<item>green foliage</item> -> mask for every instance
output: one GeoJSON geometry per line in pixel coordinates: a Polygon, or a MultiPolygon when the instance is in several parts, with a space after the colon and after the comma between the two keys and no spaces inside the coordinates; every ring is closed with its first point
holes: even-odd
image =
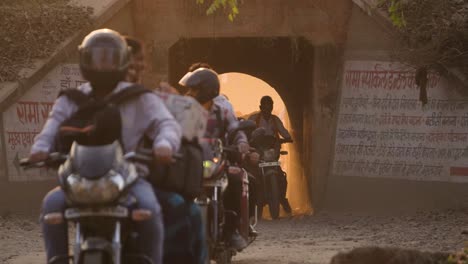
{"type": "MultiPolygon", "coordinates": [[[[225,11],[227,8],[228,12],[228,19],[232,22],[233,22],[235,18],[239,13],[238,5],[238,1],[236,0],[212,0],[212,1],[208,8],[206,12],[207,15],[212,15],[222,7],[225,11]]],[[[196,0],[197,5],[198,4],[204,4],[206,0],[196,0]]]]}
{"type": "Polygon", "coordinates": [[[402,10],[402,3],[399,1],[401,0],[391,0],[388,10],[392,23],[399,28],[405,27],[406,25],[405,19],[404,18],[404,14],[402,10]]]}
{"type": "Polygon", "coordinates": [[[392,39],[395,46],[392,51],[392,59],[414,67],[416,69],[427,69],[428,72],[436,72],[465,85],[468,91],[468,83],[463,76],[468,76],[468,0],[380,0],[379,7],[386,12],[392,23],[398,30],[398,34],[393,34],[392,39]]]}
{"type": "Polygon", "coordinates": [[[446,263],[447,264],[467,264],[468,262],[468,244],[464,249],[464,250],[456,254],[450,255],[446,263]]]}

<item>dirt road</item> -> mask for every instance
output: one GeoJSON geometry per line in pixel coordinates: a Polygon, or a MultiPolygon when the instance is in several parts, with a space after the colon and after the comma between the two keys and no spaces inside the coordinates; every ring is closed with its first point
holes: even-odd
{"type": "MultiPolygon", "coordinates": [[[[361,246],[392,246],[432,251],[455,251],[461,249],[468,238],[468,211],[439,211],[437,212],[423,212],[393,216],[341,213],[330,213],[324,212],[314,216],[308,216],[285,218],[275,221],[261,221],[257,228],[260,233],[258,240],[243,252],[234,257],[234,263],[243,264],[269,264],[328,263],[331,257],[338,252],[361,246]]],[[[8,216],[0,218],[0,263],[13,264],[43,264],[42,242],[37,222],[31,217],[8,216]]]]}

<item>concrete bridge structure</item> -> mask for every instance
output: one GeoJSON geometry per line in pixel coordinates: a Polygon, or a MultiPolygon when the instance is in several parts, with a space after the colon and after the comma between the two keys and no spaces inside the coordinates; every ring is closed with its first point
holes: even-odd
{"type": "MultiPolygon", "coordinates": [[[[240,15],[231,23],[222,12],[209,16],[205,14],[206,6],[195,5],[195,1],[181,0],[106,0],[96,4],[89,0],[75,1],[84,5],[94,5],[95,9],[93,28],[108,27],[141,39],[145,44],[148,69],[143,82],[149,87],[153,87],[164,79],[175,85],[191,63],[201,61],[211,64],[219,73],[236,72],[245,73],[264,80],[277,90],[287,107],[297,150],[294,154],[295,166],[307,183],[311,205],[315,209],[327,208],[352,209],[393,209],[456,206],[466,205],[466,183],[395,177],[361,177],[362,175],[341,175],[334,172],[335,144],[346,61],[390,61],[389,52],[392,48],[392,36],[394,32],[386,19],[368,1],[334,0],[255,0],[243,1],[240,7],[240,15]]],[[[54,179],[36,180],[31,176],[23,177],[20,171],[14,177],[13,151],[25,156],[25,150],[19,151],[11,149],[9,137],[12,125],[10,121],[19,101],[44,86],[44,80],[57,83],[51,90],[58,90],[60,86],[59,65],[76,65],[77,59],[76,47],[91,28],[86,28],[72,36],[60,46],[51,58],[38,62],[37,66],[16,83],[0,84],[0,132],[0,196],[4,202],[0,203],[0,210],[36,211],[39,199],[54,185],[54,179]]]]}

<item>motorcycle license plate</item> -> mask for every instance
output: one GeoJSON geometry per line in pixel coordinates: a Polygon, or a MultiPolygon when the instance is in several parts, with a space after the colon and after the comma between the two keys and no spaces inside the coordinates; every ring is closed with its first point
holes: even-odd
{"type": "Polygon", "coordinates": [[[128,209],[125,207],[119,206],[114,207],[92,208],[72,208],[66,209],[65,214],[65,218],[70,220],[77,219],[85,217],[107,217],[124,218],[128,217],[128,209]]]}
{"type": "Polygon", "coordinates": [[[267,162],[261,163],[260,162],[259,167],[269,167],[276,166],[280,166],[280,162],[278,161],[276,162],[267,162]]]}

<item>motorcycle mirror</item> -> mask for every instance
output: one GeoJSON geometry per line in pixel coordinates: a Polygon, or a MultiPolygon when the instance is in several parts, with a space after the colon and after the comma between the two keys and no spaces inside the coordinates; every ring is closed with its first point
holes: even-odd
{"type": "Polygon", "coordinates": [[[288,151],[280,151],[280,155],[288,155],[288,151]]]}

